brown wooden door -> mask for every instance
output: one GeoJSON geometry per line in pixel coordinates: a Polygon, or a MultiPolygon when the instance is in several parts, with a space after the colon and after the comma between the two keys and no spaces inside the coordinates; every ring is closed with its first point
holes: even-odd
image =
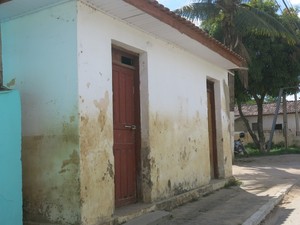
{"type": "Polygon", "coordinates": [[[214,86],[214,82],[207,81],[207,97],[208,117],[208,123],[209,141],[210,161],[211,174],[211,178],[218,178],[218,161],[217,157],[216,132],[216,128],[215,109],[214,86]]]}
{"type": "Polygon", "coordinates": [[[132,203],[137,202],[137,151],[136,149],[138,124],[137,115],[137,106],[136,75],[136,69],[133,67],[120,65],[113,63],[113,110],[114,132],[114,145],[113,147],[115,163],[115,205],[118,207],[132,203]]]}

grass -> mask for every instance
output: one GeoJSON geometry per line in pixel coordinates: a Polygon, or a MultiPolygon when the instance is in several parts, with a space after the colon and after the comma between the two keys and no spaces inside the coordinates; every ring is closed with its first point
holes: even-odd
{"type": "Polygon", "coordinates": [[[300,154],[300,148],[298,147],[292,146],[287,148],[287,149],[281,144],[277,145],[274,145],[270,152],[263,153],[259,151],[259,150],[255,148],[251,145],[247,145],[245,146],[246,150],[248,153],[248,157],[251,156],[266,156],[275,155],[292,154],[300,154]]]}
{"type": "Polygon", "coordinates": [[[239,186],[243,183],[241,181],[236,179],[237,178],[232,178],[228,180],[224,186],[224,188],[229,188],[233,186],[239,186]]]}

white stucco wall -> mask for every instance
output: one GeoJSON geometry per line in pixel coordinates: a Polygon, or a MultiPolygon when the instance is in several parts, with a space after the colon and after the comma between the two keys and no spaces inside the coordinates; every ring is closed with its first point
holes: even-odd
{"type": "MultiPolygon", "coordinates": [[[[275,115],[265,115],[263,119],[263,124],[264,130],[268,130],[267,131],[271,130],[273,122],[274,116],[275,115]]],[[[295,114],[287,114],[288,122],[288,129],[290,129],[292,131],[296,131],[296,127],[295,114]]],[[[282,124],[282,128],[283,126],[283,115],[281,114],[277,116],[276,124],[282,124]]],[[[256,116],[247,117],[247,118],[250,124],[255,123],[257,123],[257,118],[256,116]]]]}
{"type": "Polygon", "coordinates": [[[113,142],[112,119],[112,71],[111,50],[112,44],[140,54],[140,79],[142,144],[141,155],[143,181],[142,182],[143,201],[147,202],[160,200],[206,184],[210,181],[210,175],[208,139],[206,80],[209,79],[215,82],[217,129],[219,156],[219,170],[221,177],[231,176],[231,162],[230,121],[228,101],[227,71],[206,62],[187,52],[179,47],[127,25],[84,4],[79,3],[78,12],[78,50],[80,111],[81,154],[81,164],[83,215],[84,221],[88,221],[93,224],[100,220],[106,220],[114,210],[114,182],[112,174],[108,173],[114,165],[114,161],[112,149],[113,142]],[[101,114],[105,120],[105,124],[98,121],[101,114]],[[98,180],[102,176],[105,182],[98,180]],[[95,177],[90,177],[92,172],[95,177]]]}

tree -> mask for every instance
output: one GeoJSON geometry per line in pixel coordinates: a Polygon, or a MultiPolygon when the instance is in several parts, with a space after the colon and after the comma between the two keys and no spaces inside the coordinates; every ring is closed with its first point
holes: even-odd
{"type": "MultiPolygon", "coordinates": [[[[245,89],[239,80],[235,79],[236,96],[239,112],[257,148],[262,152],[266,151],[263,123],[263,104],[267,97],[278,97],[279,89],[287,87],[297,87],[299,82],[298,77],[300,73],[300,50],[298,44],[292,45],[282,38],[278,37],[274,38],[270,38],[255,34],[254,34],[243,37],[243,42],[250,56],[250,61],[248,61],[249,72],[249,85],[247,89],[245,89]],[[243,115],[241,108],[241,104],[249,98],[254,99],[256,103],[258,112],[257,123],[257,135],[252,130],[248,122],[243,115]]],[[[256,1],[252,1],[252,7],[256,7],[267,12],[279,20],[280,22],[292,32],[298,33],[299,18],[290,13],[285,12],[281,15],[276,14],[277,9],[271,1],[268,1],[264,4],[260,4],[256,1]]],[[[285,89],[285,93],[288,94],[294,93],[296,89],[285,89]]]]}
{"type": "MultiPolygon", "coordinates": [[[[290,43],[295,44],[296,42],[296,38],[294,34],[287,29],[275,18],[264,10],[262,10],[245,3],[251,1],[243,0],[196,0],[192,3],[174,11],[176,13],[190,20],[201,20],[203,24],[200,26],[211,35],[225,44],[229,48],[235,51],[247,59],[247,52],[243,46],[242,37],[253,33],[273,38],[276,37],[281,37],[285,39],[290,43]]],[[[257,2],[257,4],[262,4],[262,0],[252,0],[252,2],[257,2]]],[[[274,1],[270,0],[266,0],[263,5],[267,2],[273,3],[274,1]]],[[[277,8],[275,4],[273,4],[274,9],[277,8]]]]}
{"type": "MultiPolygon", "coordinates": [[[[248,50],[250,55],[251,61],[248,65],[249,69],[249,84],[246,90],[239,80],[235,78],[235,87],[236,99],[240,114],[255,144],[262,152],[265,151],[265,141],[263,123],[263,104],[267,96],[275,97],[278,96],[279,89],[285,87],[294,87],[298,85],[298,76],[300,73],[300,66],[299,62],[300,56],[298,47],[289,45],[280,38],[272,39],[264,37],[258,37],[254,35],[244,38],[244,43],[248,50]],[[251,98],[255,100],[258,109],[257,128],[257,136],[252,130],[241,110],[241,104],[246,100],[251,98]]],[[[285,91],[291,91],[294,89],[289,89],[285,91]]]]}
{"type": "MultiPolygon", "coordinates": [[[[212,36],[224,44],[231,50],[236,52],[249,61],[249,54],[243,43],[242,38],[247,35],[254,34],[260,35],[272,38],[279,37],[285,39],[288,43],[295,44],[297,39],[293,32],[285,27],[275,18],[264,10],[257,7],[254,7],[247,3],[251,2],[257,5],[264,5],[268,4],[273,6],[274,10],[278,10],[278,8],[273,0],[197,0],[192,3],[174,11],[176,13],[191,20],[202,20],[201,28],[208,32],[212,36]]],[[[241,71],[237,74],[245,87],[248,85],[248,76],[247,71],[241,71]]]]}
{"type": "Polygon", "coordinates": [[[263,105],[266,96],[277,97],[280,88],[290,86],[296,86],[298,83],[298,76],[300,73],[300,67],[298,62],[300,58],[299,49],[297,43],[297,33],[299,29],[299,21],[298,17],[286,12],[281,16],[277,15],[278,7],[274,0],[256,0],[248,1],[248,5],[238,0],[203,0],[196,2],[177,11],[176,12],[190,19],[199,19],[203,20],[202,27],[209,33],[235,51],[247,59],[249,80],[247,88],[235,75],[235,97],[238,104],[241,116],[255,144],[260,151],[265,151],[265,139],[263,129],[263,105]],[[248,122],[241,112],[241,104],[250,100],[254,100],[257,105],[258,111],[258,130],[257,135],[252,130],[248,122]]]}

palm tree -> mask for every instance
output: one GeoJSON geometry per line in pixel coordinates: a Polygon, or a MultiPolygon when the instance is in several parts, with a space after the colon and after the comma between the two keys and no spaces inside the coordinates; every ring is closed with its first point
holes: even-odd
{"type": "MultiPolygon", "coordinates": [[[[192,3],[174,11],[176,13],[192,21],[199,20],[203,21],[201,27],[221,41],[229,48],[235,51],[247,59],[249,59],[247,52],[242,42],[242,37],[252,33],[273,38],[276,37],[282,37],[292,44],[296,43],[296,36],[288,30],[276,19],[275,15],[271,15],[264,10],[260,10],[256,7],[252,7],[247,0],[196,0],[192,3]]],[[[263,0],[252,0],[255,4],[259,4],[263,0]]]]}
{"type": "MultiPolygon", "coordinates": [[[[262,39],[267,41],[275,40],[280,43],[282,42],[294,45],[297,43],[296,29],[291,28],[291,26],[284,25],[279,21],[279,17],[276,13],[278,10],[278,6],[274,0],[193,0],[195,2],[174,11],[178,14],[190,20],[202,20],[201,27],[229,48],[244,57],[247,61],[247,67],[250,67],[249,74],[253,74],[253,66],[255,63],[255,55],[258,52],[248,51],[245,45],[250,46],[247,42],[252,39],[259,42],[262,39]],[[250,54],[254,60],[252,64],[250,54]]],[[[253,89],[253,80],[256,77],[250,79],[251,83],[248,87],[248,72],[239,72],[238,73],[241,82],[236,79],[236,84],[240,91],[236,96],[239,107],[242,101],[241,96],[246,99],[250,96],[254,98],[258,108],[262,109],[262,105],[266,94],[270,94],[270,90],[266,89],[263,93],[253,89]]],[[[258,115],[258,122],[259,126],[258,133],[258,138],[251,129],[248,123],[248,130],[251,135],[253,140],[261,151],[265,151],[265,141],[262,123],[262,115],[258,115]]],[[[229,88],[233,89],[233,85],[229,88]]]]}

